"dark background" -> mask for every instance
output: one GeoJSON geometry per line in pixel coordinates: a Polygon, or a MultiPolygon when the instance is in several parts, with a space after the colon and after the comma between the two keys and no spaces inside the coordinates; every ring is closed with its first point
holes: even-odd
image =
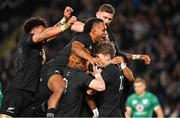
{"type": "MultiPolygon", "coordinates": [[[[117,10],[112,23],[111,27],[117,39],[117,43],[120,50],[129,53],[137,53],[150,55],[152,59],[152,63],[148,66],[142,62],[138,61],[129,62],[128,66],[132,69],[135,77],[141,77],[147,81],[148,86],[148,90],[156,94],[159,99],[165,113],[165,116],[180,116],[180,63],[179,59],[180,55],[180,1],[178,0],[0,0],[0,79],[3,85],[2,91],[4,90],[10,80],[13,79],[14,74],[14,62],[17,45],[17,41],[21,36],[23,24],[25,20],[33,16],[40,16],[47,20],[48,23],[51,27],[63,17],[63,10],[68,5],[74,9],[74,14],[80,19],[84,19],[95,16],[95,13],[103,3],[109,3],[117,10]]],[[[62,49],[68,42],[70,42],[75,33],[70,31],[66,31],[55,40],[45,46],[47,53],[48,59],[54,57],[58,51],[62,49]]]]}

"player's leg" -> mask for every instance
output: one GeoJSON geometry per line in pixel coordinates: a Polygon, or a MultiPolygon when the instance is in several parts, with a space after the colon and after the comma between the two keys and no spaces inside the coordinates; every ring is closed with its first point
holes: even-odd
{"type": "Polygon", "coordinates": [[[14,88],[8,88],[6,92],[5,91],[2,103],[2,106],[0,112],[0,114],[3,114],[14,117],[17,116],[18,116],[18,115],[21,110],[23,105],[22,98],[21,94],[19,90],[14,88]]]}
{"type": "Polygon", "coordinates": [[[47,84],[49,89],[52,93],[48,101],[48,111],[47,116],[55,115],[54,114],[58,105],[58,103],[60,99],[64,92],[65,88],[65,83],[62,76],[59,74],[56,74],[52,75],[49,79],[48,84],[47,84]]]}

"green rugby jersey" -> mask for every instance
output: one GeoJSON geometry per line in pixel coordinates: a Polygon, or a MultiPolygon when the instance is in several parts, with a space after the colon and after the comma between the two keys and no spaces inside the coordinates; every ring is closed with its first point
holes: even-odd
{"type": "Polygon", "coordinates": [[[153,110],[157,107],[159,106],[159,102],[156,96],[149,92],[145,92],[143,96],[137,96],[137,94],[135,94],[135,93],[130,96],[127,101],[127,107],[131,108],[131,115],[133,118],[142,117],[151,118],[153,113],[153,110]]]}

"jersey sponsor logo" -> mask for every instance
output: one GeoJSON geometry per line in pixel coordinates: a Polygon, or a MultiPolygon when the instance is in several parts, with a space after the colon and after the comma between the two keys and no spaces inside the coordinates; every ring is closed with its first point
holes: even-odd
{"type": "Polygon", "coordinates": [[[144,99],[143,98],[142,103],[145,105],[149,102],[148,99],[144,99]]]}
{"type": "Polygon", "coordinates": [[[143,105],[141,104],[139,104],[136,106],[136,110],[139,112],[143,111],[144,109],[143,105]]]}
{"type": "Polygon", "coordinates": [[[89,47],[90,51],[92,49],[92,45],[90,45],[89,47]]]}
{"type": "Polygon", "coordinates": [[[137,100],[133,100],[132,103],[134,105],[138,103],[137,100]]]}
{"type": "Polygon", "coordinates": [[[7,112],[12,113],[14,113],[15,108],[13,107],[8,107],[7,112]]]}
{"type": "Polygon", "coordinates": [[[66,74],[66,76],[70,76],[70,71],[67,71],[66,74]]]}
{"type": "Polygon", "coordinates": [[[59,74],[61,73],[57,70],[53,71],[58,74],[59,74]]]}

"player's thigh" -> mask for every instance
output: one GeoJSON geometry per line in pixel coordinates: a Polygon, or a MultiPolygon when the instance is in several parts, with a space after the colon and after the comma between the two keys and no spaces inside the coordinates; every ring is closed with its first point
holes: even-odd
{"type": "Polygon", "coordinates": [[[59,74],[54,74],[49,78],[48,83],[49,84],[47,84],[50,91],[55,92],[56,92],[63,89],[64,91],[65,87],[65,83],[62,76],[59,74]]]}

